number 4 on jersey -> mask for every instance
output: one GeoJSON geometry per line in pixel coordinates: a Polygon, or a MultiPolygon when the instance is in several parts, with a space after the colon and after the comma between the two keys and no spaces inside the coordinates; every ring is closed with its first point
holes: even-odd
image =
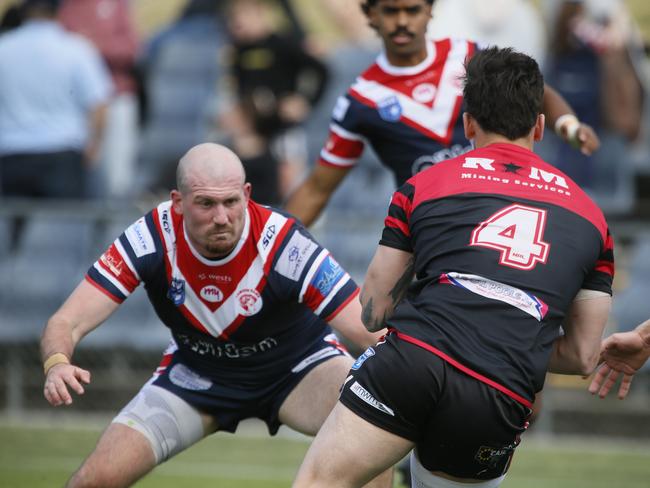
{"type": "Polygon", "coordinates": [[[538,262],[545,263],[549,254],[550,245],[542,240],[546,224],[547,210],[517,204],[513,204],[494,214],[473,230],[471,237],[470,245],[485,247],[500,251],[500,257],[499,264],[525,270],[532,270],[538,262]]]}

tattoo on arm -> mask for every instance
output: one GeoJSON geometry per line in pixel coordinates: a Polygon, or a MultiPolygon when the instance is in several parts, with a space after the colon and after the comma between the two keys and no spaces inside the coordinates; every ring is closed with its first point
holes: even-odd
{"type": "MultiPolygon", "coordinates": [[[[414,260],[412,256],[408,262],[402,275],[396,282],[394,287],[389,292],[389,296],[391,303],[386,305],[386,307],[382,309],[384,302],[381,298],[379,310],[375,310],[375,305],[374,300],[371,296],[362,308],[362,313],[361,320],[369,331],[378,331],[385,327],[387,319],[393,314],[394,309],[397,304],[404,296],[407,289],[413,278],[414,272],[414,260]]],[[[363,296],[361,301],[364,302],[363,296]]]]}
{"type": "Polygon", "coordinates": [[[373,300],[371,297],[366,304],[366,305],[362,307],[362,321],[368,330],[373,332],[381,329],[385,327],[385,323],[386,315],[381,319],[377,317],[374,317],[374,305],[373,300]]]}
{"type": "Polygon", "coordinates": [[[397,281],[394,287],[389,292],[391,298],[393,302],[393,309],[399,301],[403,298],[408,287],[413,280],[414,272],[414,258],[412,255],[406,265],[405,269],[401,277],[397,281]]]}

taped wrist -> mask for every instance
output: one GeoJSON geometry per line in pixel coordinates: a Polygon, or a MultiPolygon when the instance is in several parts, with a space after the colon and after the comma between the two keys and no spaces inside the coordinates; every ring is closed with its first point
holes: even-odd
{"type": "Polygon", "coordinates": [[[569,113],[562,115],[556,120],[554,128],[557,135],[562,138],[575,145],[579,142],[577,137],[580,126],[580,120],[573,114],[569,113]]]}
{"type": "Polygon", "coordinates": [[[43,365],[44,374],[47,375],[50,369],[54,366],[61,363],[70,364],[70,360],[65,354],[61,353],[54,353],[48,357],[45,361],[43,365]]]}

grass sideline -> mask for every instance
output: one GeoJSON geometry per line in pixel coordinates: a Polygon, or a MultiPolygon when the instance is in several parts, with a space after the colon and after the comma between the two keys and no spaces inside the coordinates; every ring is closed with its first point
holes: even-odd
{"type": "MultiPolygon", "coordinates": [[[[276,488],[289,486],[309,443],[304,438],[284,435],[276,438],[264,437],[258,429],[258,434],[248,432],[240,436],[218,434],[207,439],[163,465],[137,484],[137,488],[176,488],[180,486],[234,488],[276,488]]],[[[607,488],[622,486],[629,488],[647,488],[650,484],[650,452],[646,447],[620,443],[610,439],[577,441],[553,440],[541,441],[533,437],[526,438],[516,453],[513,466],[502,488],[607,488]]],[[[6,425],[0,425],[0,485],[4,488],[49,488],[62,485],[92,448],[101,431],[96,428],[81,429],[6,425]]],[[[403,486],[396,482],[395,488],[403,486]]]]}

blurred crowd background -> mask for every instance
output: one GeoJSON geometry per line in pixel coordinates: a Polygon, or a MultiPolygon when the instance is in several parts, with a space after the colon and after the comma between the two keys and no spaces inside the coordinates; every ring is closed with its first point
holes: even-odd
{"type": "MultiPolygon", "coordinates": [[[[86,269],[125,227],[168,195],[178,159],[193,145],[206,141],[224,143],[240,154],[253,187],[253,198],[261,203],[280,205],[313,164],[327,135],[328,120],[336,99],[374,59],[381,47],[355,0],[29,0],[28,16],[19,1],[0,0],[0,358],[0,411],[12,416],[45,409],[37,342],[44,323],[83,276],[86,269]],[[42,5],[61,3],[51,19],[42,5]]],[[[487,43],[513,47],[537,57],[547,79],[574,107],[580,119],[595,127],[603,143],[600,151],[590,158],[564,145],[549,131],[535,150],[579,182],[605,210],[617,243],[616,296],[609,332],[631,329],[650,315],[650,166],[650,62],[650,4],[644,0],[491,0],[436,0],[429,37],[466,37],[487,43]]],[[[80,346],[78,363],[94,371],[93,387],[73,408],[80,410],[115,411],[152,372],[169,337],[140,291],[80,346]]],[[[368,150],[358,167],[349,175],[313,231],[360,283],[381,232],[383,215],[394,185],[391,177],[368,150]]],[[[536,428],[550,433],[562,431],[650,437],[650,413],[650,375],[644,374],[626,405],[589,400],[583,381],[549,377],[548,407],[536,428]],[[598,418],[601,432],[594,431],[590,416],[598,418]]]]}

